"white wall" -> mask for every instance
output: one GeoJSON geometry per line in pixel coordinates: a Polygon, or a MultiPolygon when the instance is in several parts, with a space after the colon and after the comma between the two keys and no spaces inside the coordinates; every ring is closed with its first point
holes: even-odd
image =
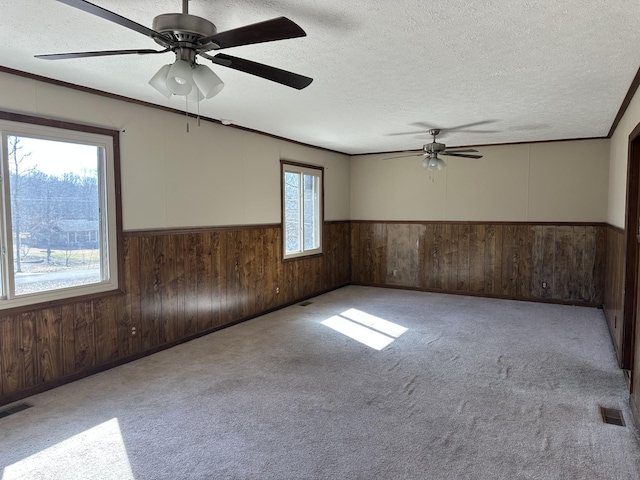
{"type": "Polygon", "coordinates": [[[609,183],[608,206],[608,223],[621,228],[625,228],[626,201],[627,189],[628,147],[630,134],[640,121],[640,93],[636,92],[631,102],[613,134],[610,143],[610,160],[609,183]]]}
{"type": "Polygon", "coordinates": [[[280,158],[325,166],[325,220],[349,220],[349,157],[205,121],[198,127],[194,119],[190,120],[190,133],[186,132],[185,116],[7,74],[0,72],[0,110],[70,121],[125,131],[121,136],[121,157],[123,220],[125,230],[228,225],[280,223],[281,214],[280,189],[280,158]]]}
{"type": "Polygon", "coordinates": [[[627,136],[640,119],[640,96],[636,96],[612,140],[592,140],[486,147],[478,147],[484,157],[479,160],[445,157],[449,167],[431,175],[420,167],[420,157],[385,160],[386,155],[347,156],[207,122],[198,127],[192,119],[190,133],[186,133],[185,116],[7,74],[0,72],[0,109],[122,130],[121,152],[124,230],[271,223],[280,223],[280,158],[325,166],[325,219],[415,220],[556,221],[607,222],[624,227],[627,136]]]}
{"type": "Polygon", "coordinates": [[[421,157],[384,160],[395,154],[385,154],[354,156],[351,162],[351,219],[358,220],[455,220],[467,221],[604,222],[607,218],[607,182],[609,167],[609,140],[602,139],[484,147],[477,148],[484,158],[478,160],[452,157],[443,157],[447,163],[446,169],[431,173],[420,167],[421,157]]]}

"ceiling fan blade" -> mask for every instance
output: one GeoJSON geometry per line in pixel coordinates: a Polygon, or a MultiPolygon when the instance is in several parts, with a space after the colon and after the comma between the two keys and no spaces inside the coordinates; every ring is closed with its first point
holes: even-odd
{"type": "Polygon", "coordinates": [[[69,59],[89,57],[109,56],[116,55],[139,54],[137,55],[154,54],[165,53],[169,51],[169,49],[161,50],[140,49],[136,50],[121,50],[99,51],[80,52],[68,53],[49,54],[35,55],[35,58],[50,60],[69,59]]]}
{"type": "Polygon", "coordinates": [[[450,132],[452,131],[456,133],[460,132],[469,133],[496,133],[500,131],[498,130],[486,130],[466,129],[457,129],[453,130],[449,129],[445,129],[444,132],[445,134],[450,132]]]}
{"type": "MultiPolygon", "coordinates": [[[[452,127],[447,127],[441,129],[444,131],[462,131],[462,129],[466,129],[469,127],[473,127],[486,124],[494,123],[497,121],[495,120],[483,120],[485,121],[481,121],[465,124],[452,127]]],[[[476,130],[471,130],[474,132],[479,132],[476,130]]],[[[431,127],[434,128],[436,127],[431,127]]]]}
{"type": "Polygon", "coordinates": [[[431,129],[441,129],[441,127],[434,126],[433,124],[429,124],[425,122],[414,122],[410,124],[412,125],[421,128],[425,131],[427,131],[431,129]]]}
{"type": "Polygon", "coordinates": [[[479,159],[482,158],[482,155],[477,155],[461,154],[445,151],[444,152],[440,152],[440,155],[444,155],[451,156],[469,158],[479,159]]]}
{"type": "MultiPolygon", "coordinates": [[[[473,149],[454,149],[456,150],[450,149],[452,150],[446,149],[446,152],[451,153],[461,153],[474,152],[478,152],[477,150],[473,149]]],[[[454,148],[456,147],[451,147],[454,148]]]]}
{"type": "Polygon", "coordinates": [[[172,41],[163,35],[151,29],[122,16],[98,6],[83,0],[57,0],[58,2],[63,3],[99,17],[125,27],[154,39],[160,39],[165,41],[167,45],[172,41]]]}
{"type": "Polygon", "coordinates": [[[389,160],[393,159],[411,157],[419,156],[423,156],[426,154],[422,153],[418,153],[414,154],[406,155],[392,157],[384,158],[384,160],[389,160]]]}
{"type": "Polygon", "coordinates": [[[213,45],[210,49],[220,49],[244,45],[287,39],[306,36],[305,31],[294,22],[285,17],[277,18],[221,32],[211,36],[199,39],[198,44],[206,48],[207,44],[213,43],[219,46],[217,48],[213,45]]]}
{"type": "Polygon", "coordinates": [[[411,135],[423,134],[426,132],[424,131],[412,131],[410,132],[400,132],[387,134],[387,136],[392,136],[411,135]]]}
{"type": "MultiPolygon", "coordinates": [[[[495,133],[500,131],[498,130],[486,130],[464,129],[455,128],[453,129],[446,128],[444,129],[438,129],[442,131],[437,136],[442,137],[446,136],[451,132],[478,133],[495,133]]],[[[431,129],[436,127],[432,127],[430,128],[426,128],[423,130],[419,130],[408,132],[399,132],[395,133],[387,134],[389,136],[412,135],[420,136],[418,138],[432,138],[432,136],[427,132],[431,129]]],[[[418,126],[418,123],[413,124],[418,126]]]]}
{"type": "Polygon", "coordinates": [[[248,60],[223,54],[218,54],[212,57],[206,55],[205,58],[209,58],[214,63],[263,78],[300,90],[308,86],[314,79],[305,76],[248,60]]]}

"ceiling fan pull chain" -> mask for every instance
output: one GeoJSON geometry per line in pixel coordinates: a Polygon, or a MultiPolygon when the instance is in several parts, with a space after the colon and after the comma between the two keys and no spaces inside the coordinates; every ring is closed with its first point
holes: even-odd
{"type": "Polygon", "coordinates": [[[200,103],[200,99],[198,96],[197,105],[197,124],[199,128],[201,126],[200,119],[200,112],[199,107],[200,103]]]}
{"type": "Polygon", "coordinates": [[[185,107],[186,125],[186,132],[189,133],[189,120],[188,107],[188,103],[186,95],[185,98],[185,107]]]}

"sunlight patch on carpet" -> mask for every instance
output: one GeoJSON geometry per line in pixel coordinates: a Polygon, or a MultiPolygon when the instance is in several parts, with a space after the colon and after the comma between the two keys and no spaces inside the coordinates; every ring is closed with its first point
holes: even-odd
{"type": "Polygon", "coordinates": [[[135,480],[117,418],[112,419],[80,433],[4,468],[2,480],[8,480],[32,478],[69,478],[70,473],[75,478],[94,479],[97,472],[102,472],[101,478],[109,478],[124,480],[135,480]],[[109,472],[109,477],[104,477],[104,472],[109,472]]]}
{"type": "Polygon", "coordinates": [[[324,325],[369,347],[377,350],[381,350],[390,344],[408,330],[408,329],[392,322],[353,308],[343,312],[339,315],[335,315],[321,322],[324,325]]]}
{"type": "Polygon", "coordinates": [[[357,309],[353,308],[339,314],[340,316],[361,324],[377,331],[385,334],[394,338],[394,339],[399,337],[407,331],[408,329],[399,325],[376,316],[367,313],[357,309]]]}

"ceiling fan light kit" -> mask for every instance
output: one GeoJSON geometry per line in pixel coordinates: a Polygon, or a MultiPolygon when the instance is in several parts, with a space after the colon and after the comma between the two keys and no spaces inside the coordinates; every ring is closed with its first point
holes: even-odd
{"type": "Polygon", "coordinates": [[[223,81],[210,69],[203,65],[196,64],[190,65],[187,61],[178,59],[174,64],[165,65],[150,79],[149,84],[168,99],[173,95],[186,96],[187,102],[195,102],[211,98],[217,94],[223,89],[224,85],[223,81]]]}
{"type": "Polygon", "coordinates": [[[422,168],[433,171],[434,170],[442,170],[446,167],[446,163],[441,159],[437,157],[437,153],[432,155],[433,156],[425,157],[422,162],[422,168]]]}

